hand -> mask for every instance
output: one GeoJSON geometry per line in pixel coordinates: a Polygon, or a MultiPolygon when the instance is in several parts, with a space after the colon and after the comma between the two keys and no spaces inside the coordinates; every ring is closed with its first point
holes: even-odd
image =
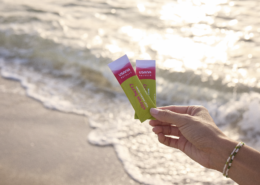
{"type": "MultiPolygon", "coordinates": [[[[227,140],[227,137],[220,130],[216,125],[211,117],[208,112],[207,109],[201,106],[169,106],[155,109],[151,109],[150,114],[158,120],[151,120],[150,125],[154,127],[153,132],[158,135],[159,142],[167,146],[179,149],[191,158],[203,166],[209,168],[216,169],[220,171],[223,167],[229,154],[227,151],[222,158],[218,157],[222,145],[224,140],[227,140]],[[172,138],[166,136],[176,136],[180,138],[178,139],[172,138]]],[[[232,146],[236,147],[236,142],[233,142],[230,147],[232,151],[232,146]]]]}

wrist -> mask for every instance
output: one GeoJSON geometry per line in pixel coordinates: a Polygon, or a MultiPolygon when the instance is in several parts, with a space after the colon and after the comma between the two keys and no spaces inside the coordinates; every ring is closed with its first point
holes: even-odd
{"type": "Polygon", "coordinates": [[[234,141],[226,137],[220,137],[217,142],[217,146],[214,149],[211,154],[210,160],[211,164],[210,163],[210,168],[220,171],[222,174],[224,166],[227,160],[231,153],[234,149],[238,143],[237,141],[234,141]]]}

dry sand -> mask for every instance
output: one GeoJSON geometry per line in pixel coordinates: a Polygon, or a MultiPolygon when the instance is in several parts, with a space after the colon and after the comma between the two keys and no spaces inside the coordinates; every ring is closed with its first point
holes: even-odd
{"type": "Polygon", "coordinates": [[[44,108],[41,103],[26,96],[25,91],[17,81],[7,80],[0,77],[0,185],[71,185],[86,184],[90,185],[101,184],[110,185],[125,184],[138,184],[127,175],[116,155],[114,150],[111,146],[105,147],[99,147],[90,145],[87,141],[87,136],[91,129],[84,117],[72,114],[68,114],[44,108]]]}

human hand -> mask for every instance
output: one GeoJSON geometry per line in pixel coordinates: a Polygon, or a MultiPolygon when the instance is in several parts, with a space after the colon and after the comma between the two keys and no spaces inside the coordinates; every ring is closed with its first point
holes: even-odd
{"type": "MultiPolygon", "coordinates": [[[[166,107],[162,107],[155,109],[151,109],[150,111],[153,117],[154,117],[158,120],[151,120],[150,125],[154,127],[153,132],[158,135],[159,142],[167,146],[179,149],[191,158],[203,166],[209,168],[215,169],[221,171],[225,163],[226,156],[229,156],[228,152],[224,154],[221,149],[222,145],[228,138],[220,130],[216,125],[211,117],[208,112],[207,109],[201,106],[168,106],[166,107]],[[180,138],[178,139],[172,138],[166,136],[176,136],[180,138]]],[[[236,141],[229,144],[229,148],[232,148],[233,145],[236,146],[236,141]]]]}

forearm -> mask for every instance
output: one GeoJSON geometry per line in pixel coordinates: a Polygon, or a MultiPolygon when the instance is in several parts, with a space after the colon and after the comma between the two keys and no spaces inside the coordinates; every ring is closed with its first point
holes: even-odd
{"type": "MultiPolygon", "coordinates": [[[[259,185],[260,183],[260,152],[257,151],[248,146],[244,145],[239,151],[235,157],[233,162],[232,163],[232,167],[230,168],[228,176],[236,182],[241,185],[259,185]]],[[[212,156],[212,168],[213,168],[223,173],[223,168],[228,157],[231,153],[237,144],[238,142],[233,141],[226,138],[221,138],[219,141],[219,145],[220,147],[216,149],[216,150],[212,156]]]]}

